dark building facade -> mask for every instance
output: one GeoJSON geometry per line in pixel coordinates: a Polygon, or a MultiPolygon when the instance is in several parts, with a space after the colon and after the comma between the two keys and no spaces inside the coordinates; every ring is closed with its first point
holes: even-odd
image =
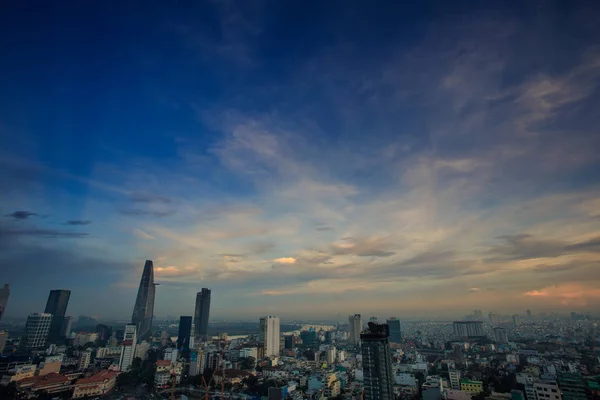
{"type": "Polygon", "coordinates": [[[293,349],[294,347],[294,336],[292,335],[287,335],[282,337],[284,337],[284,348],[287,349],[293,349]]]}
{"type": "Polygon", "coordinates": [[[185,355],[189,354],[190,346],[190,341],[192,340],[194,332],[193,325],[193,318],[190,316],[181,316],[180,318],[178,335],[177,344],[177,348],[185,355]]]}
{"type": "Polygon", "coordinates": [[[364,332],[360,334],[361,346],[361,351],[363,363],[364,385],[364,400],[392,400],[395,398],[393,388],[395,377],[392,370],[391,357],[389,346],[389,328],[387,324],[377,324],[369,321],[368,328],[364,332]]]}
{"type": "Polygon", "coordinates": [[[303,331],[301,332],[300,333],[300,337],[304,346],[305,345],[311,346],[316,344],[317,342],[317,333],[314,331],[303,331]]]}
{"type": "Polygon", "coordinates": [[[1,289],[0,290],[0,322],[5,312],[6,307],[10,294],[10,288],[9,284],[5,284],[3,288],[1,289]]]}
{"type": "Polygon", "coordinates": [[[51,314],[53,315],[49,333],[48,334],[48,342],[59,342],[65,338],[63,329],[63,325],[65,321],[65,316],[71,292],[70,290],[51,290],[47,302],[45,309],[45,313],[51,314]]]}
{"type": "Polygon", "coordinates": [[[98,339],[103,340],[108,340],[111,336],[112,332],[112,328],[106,325],[102,324],[97,324],[96,327],[96,332],[98,335],[98,339]]]}
{"type": "Polygon", "coordinates": [[[390,317],[386,322],[389,328],[390,337],[389,341],[395,343],[399,344],[402,343],[401,327],[400,322],[397,318],[393,317],[390,317]]]}
{"type": "Polygon", "coordinates": [[[201,292],[197,293],[195,308],[194,318],[195,334],[199,341],[206,341],[208,334],[208,327],[210,310],[211,290],[207,288],[202,288],[201,292]]]}
{"type": "Polygon", "coordinates": [[[151,333],[155,295],[155,287],[153,269],[153,262],[150,260],[146,260],[140,283],[132,317],[132,324],[136,325],[137,338],[138,342],[147,339],[151,333]]]}

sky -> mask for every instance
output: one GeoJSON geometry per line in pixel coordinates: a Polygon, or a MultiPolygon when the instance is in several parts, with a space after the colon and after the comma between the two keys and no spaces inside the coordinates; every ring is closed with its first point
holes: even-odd
{"type": "Polygon", "coordinates": [[[9,2],[0,14],[0,282],[12,285],[6,317],[20,317],[43,309],[50,289],[72,290],[68,314],[130,319],[145,259],[154,260],[157,287],[155,316],[192,315],[196,293],[203,287],[212,288],[212,318],[253,319],[266,314],[289,318],[345,319],[349,313],[407,318],[461,317],[475,308],[500,313],[594,311],[600,306],[600,24],[600,3],[593,1],[380,1],[254,1],[9,2]]]}

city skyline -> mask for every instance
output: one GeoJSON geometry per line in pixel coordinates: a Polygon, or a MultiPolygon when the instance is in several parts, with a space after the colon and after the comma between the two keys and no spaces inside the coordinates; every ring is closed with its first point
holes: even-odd
{"type": "Polygon", "coordinates": [[[9,4],[0,17],[5,62],[1,64],[0,127],[0,263],[11,294],[3,320],[42,311],[47,291],[60,286],[72,291],[68,314],[130,319],[145,259],[153,260],[157,289],[154,316],[194,315],[195,294],[203,287],[212,288],[211,315],[216,318],[248,319],[271,314],[286,318],[345,320],[350,314],[459,319],[474,308],[507,315],[535,312],[595,312],[600,306],[600,228],[600,139],[596,106],[600,100],[600,53],[593,37],[600,37],[600,27],[594,19],[600,5],[589,2],[533,4],[439,2],[439,7],[399,2],[387,6],[314,2],[278,5],[201,2],[185,9],[178,5],[147,8],[121,3],[108,13],[102,4],[43,4],[34,11],[20,4],[9,4]]]}

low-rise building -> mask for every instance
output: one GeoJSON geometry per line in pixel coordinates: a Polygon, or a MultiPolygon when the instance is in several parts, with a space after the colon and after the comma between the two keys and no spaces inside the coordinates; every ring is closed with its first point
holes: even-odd
{"type": "Polygon", "coordinates": [[[471,380],[465,378],[461,379],[461,390],[472,394],[477,394],[483,392],[483,383],[484,382],[480,381],[471,380]]]}
{"type": "Polygon", "coordinates": [[[17,389],[20,391],[24,391],[32,393],[35,393],[39,391],[44,391],[51,395],[67,391],[71,389],[71,379],[57,373],[49,373],[42,376],[34,376],[17,381],[17,389]]]}
{"type": "Polygon", "coordinates": [[[90,377],[77,380],[74,385],[74,390],[72,398],[81,398],[86,396],[91,397],[98,396],[102,396],[109,392],[116,384],[116,379],[120,372],[107,370],[104,370],[90,377]]]}

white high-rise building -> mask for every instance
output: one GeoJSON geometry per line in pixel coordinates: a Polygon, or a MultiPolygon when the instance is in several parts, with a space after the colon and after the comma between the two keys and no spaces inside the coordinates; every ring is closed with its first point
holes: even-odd
{"type": "Polygon", "coordinates": [[[260,318],[260,340],[262,345],[264,349],[264,357],[279,356],[280,346],[280,321],[278,317],[274,316],[268,316],[260,318]]]}
{"type": "Polygon", "coordinates": [[[52,314],[46,313],[34,313],[29,315],[26,324],[25,335],[26,347],[30,349],[35,349],[45,347],[52,319],[52,314]]]}
{"type": "Polygon", "coordinates": [[[135,350],[137,337],[136,330],[136,325],[129,324],[125,326],[125,330],[124,337],[121,349],[121,354],[120,358],[119,367],[120,371],[127,371],[132,365],[135,354],[135,350]]]}
{"type": "Polygon", "coordinates": [[[451,389],[456,390],[460,390],[460,383],[461,375],[460,371],[455,370],[451,369],[453,370],[449,370],[449,377],[451,389]]]}
{"type": "Polygon", "coordinates": [[[78,368],[82,371],[87,369],[91,361],[91,350],[88,350],[81,352],[79,357],[78,368]]]}
{"type": "Polygon", "coordinates": [[[348,339],[350,343],[355,344],[360,344],[360,334],[362,330],[362,322],[360,314],[355,314],[350,316],[349,317],[349,337],[348,339]]]}

